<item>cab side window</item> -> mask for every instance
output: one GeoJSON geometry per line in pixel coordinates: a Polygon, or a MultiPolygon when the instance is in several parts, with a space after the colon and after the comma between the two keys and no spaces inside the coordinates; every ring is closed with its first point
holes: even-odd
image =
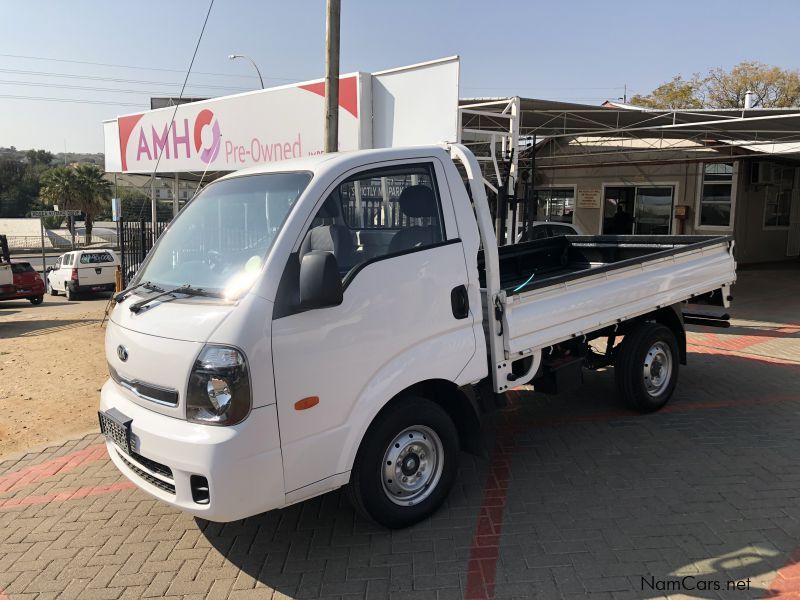
{"type": "Polygon", "coordinates": [[[425,249],[445,241],[444,223],[434,168],[431,163],[416,163],[361,172],[343,181],[332,190],[315,215],[309,228],[304,235],[298,251],[290,255],[277,290],[273,320],[302,311],[299,302],[299,273],[303,257],[310,252],[328,252],[334,255],[345,286],[356,276],[361,266],[371,262],[425,249]]]}
{"type": "Polygon", "coordinates": [[[64,256],[63,265],[65,266],[69,266],[72,264],[73,254],[67,254],[64,256]]]}
{"type": "Polygon", "coordinates": [[[411,165],[374,170],[360,173],[344,181],[334,189],[319,210],[301,244],[300,258],[309,251],[328,251],[334,254],[343,277],[360,264],[397,254],[418,250],[443,242],[445,238],[441,208],[433,167],[430,163],[419,163],[411,165]]]}

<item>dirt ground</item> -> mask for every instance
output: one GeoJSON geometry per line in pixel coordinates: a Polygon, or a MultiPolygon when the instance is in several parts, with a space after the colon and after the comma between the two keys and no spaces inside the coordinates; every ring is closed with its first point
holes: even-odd
{"type": "Polygon", "coordinates": [[[100,325],[108,299],[107,294],[69,303],[62,297],[45,296],[43,305],[33,306],[27,301],[0,302],[0,458],[98,428],[96,412],[100,387],[108,377],[103,350],[104,330],[100,325]]]}

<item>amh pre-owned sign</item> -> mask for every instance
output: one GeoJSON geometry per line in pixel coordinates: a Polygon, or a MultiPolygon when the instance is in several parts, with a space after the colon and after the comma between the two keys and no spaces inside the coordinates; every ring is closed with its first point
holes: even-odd
{"type": "MultiPolygon", "coordinates": [[[[228,171],[264,163],[306,156],[323,152],[324,81],[287,86],[119,117],[117,121],[121,172],[153,172],[158,164],[158,171],[228,171]]],[[[344,76],[340,82],[339,144],[341,150],[359,149],[360,134],[359,109],[362,74],[344,76]]]]}

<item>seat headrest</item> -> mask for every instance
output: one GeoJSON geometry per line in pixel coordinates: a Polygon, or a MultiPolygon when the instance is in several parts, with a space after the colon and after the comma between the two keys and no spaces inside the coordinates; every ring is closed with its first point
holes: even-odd
{"type": "Polygon", "coordinates": [[[320,208],[317,214],[317,218],[328,219],[336,219],[339,212],[337,208],[337,198],[334,198],[334,196],[330,196],[323,204],[320,208]]]}
{"type": "Polygon", "coordinates": [[[401,193],[398,199],[399,206],[402,213],[410,218],[433,217],[437,216],[437,212],[436,199],[433,190],[428,186],[419,184],[407,187],[401,193]]]}

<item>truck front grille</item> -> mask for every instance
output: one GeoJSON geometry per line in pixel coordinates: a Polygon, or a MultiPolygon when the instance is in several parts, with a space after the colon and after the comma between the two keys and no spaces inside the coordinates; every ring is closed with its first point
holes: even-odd
{"type": "Polygon", "coordinates": [[[117,453],[119,457],[131,471],[152,485],[164,491],[173,495],[175,494],[175,487],[174,482],[168,482],[161,479],[146,471],[142,467],[147,468],[166,477],[172,478],[172,472],[170,468],[166,466],[141,456],[135,453],[130,457],[117,449],[117,453]],[[133,463],[134,460],[140,463],[140,467],[133,463]]]}

